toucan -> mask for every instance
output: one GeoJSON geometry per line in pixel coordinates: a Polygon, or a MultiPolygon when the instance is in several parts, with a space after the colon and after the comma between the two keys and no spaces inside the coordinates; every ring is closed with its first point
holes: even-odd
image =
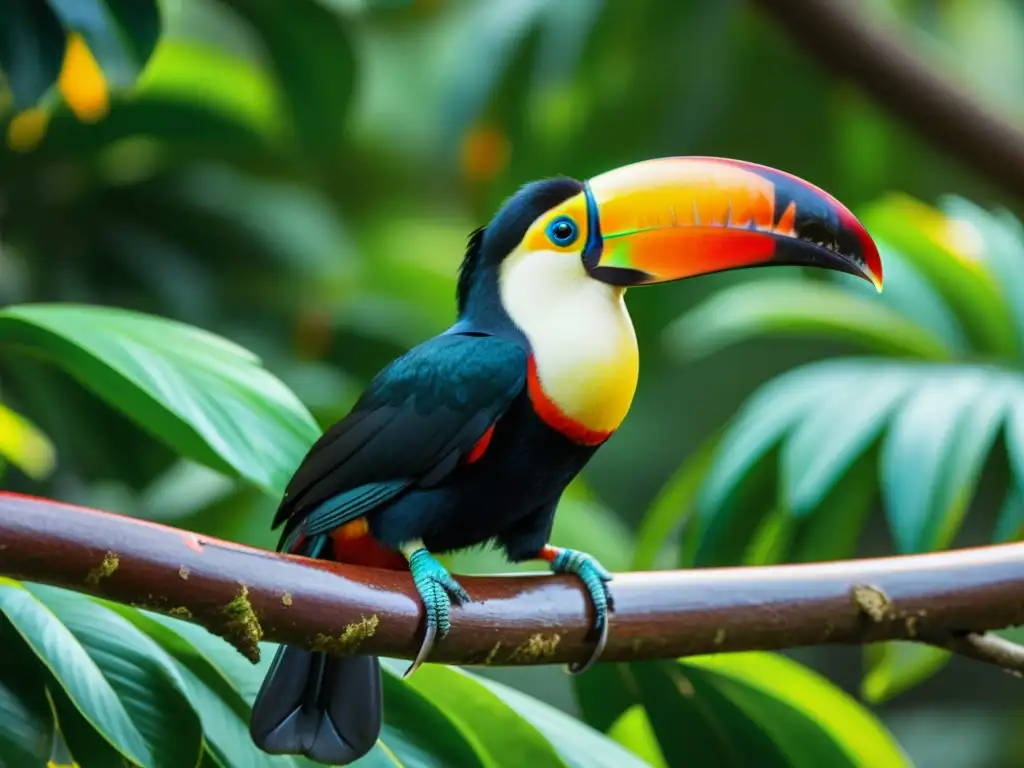
{"type": "MultiPolygon", "coordinates": [[[[289,482],[272,524],[283,528],[278,551],[364,566],[409,570],[425,611],[424,640],[409,675],[451,628],[450,608],[471,598],[435,555],[489,543],[501,548],[510,561],[544,560],[554,572],[576,574],[592,602],[594,649],[588,662],[569,668],[578,674],[600,657],[607,638],[612,576],[592,555],[548,543],[561,493],[626,418],[638,380],[638,344],[624,298],[628,288],[742,268],[779,265],[825,268],[862,277],[881,291],[882,267],[877,246],[857,218],[831,195],[796,176],[754,163],[720,158],[683,156],[639,161],[582,181],[560,176],[526,184],[507,200],[491,221],[471,234],[456,284],[457,320],[450,328],[397,358],[376,374],[349,413],[317,439],[289,482]]],[[[337,656],[282,645],[252,706],[250,733],[256,745],[269,754],[301,754],[327,765],[348,765],[374,748],[384,721],[379,659],[366,655],[337,656]]]]}

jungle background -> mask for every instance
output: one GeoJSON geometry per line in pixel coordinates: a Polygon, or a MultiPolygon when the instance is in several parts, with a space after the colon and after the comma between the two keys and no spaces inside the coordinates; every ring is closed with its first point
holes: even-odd
{"type": "MultiPolygon", "coordinates": [[[[630,418],[585,471],[558,515],[557,540],[591,551],[612,569],[825,559],[918,551],[1017,539],[1024,521],[1024,350],[1024,237],[1020,201],[972,167],[938,149],[857,87],[820,66],[752,4],[738,0],[287,0],[161,0],[157,26],[142,13],[124,23],[137,44],[105,47],[100,23],[77,19],[57,84],[31,105],[17,100],[34,88],[27,62],[49,60],[18,36],[38,22],[28,1],[0,12],[0,53],[22,65],[0,96],[0,308],[29,302],[71,302],[131,309],[200,326],[253,350],[325,426],[345,413],[364,384],[390,359],[452,323],[456,272],[467,239],[522,182],[559,173],[584,178],[638,159],[674,154],[739,157],[789,171],[824,187],[854,210],[881,243],[887,289],[879,296],[857,281],[787,269],[723,274],[629,293],[628,302],[641,343],[642,377],[630,418]]],[[[0,349],[0,487],[130,514],[263,547],[277,544],[268,524],[277,500],[258,486],[187,459],[56,366],[0,349]]],[[[1007,674],[933,650],[892,643],[874,648],[814,648],[788,653],[869,706],[917,766],[1024,766],[1024,687],[1007,674]]],[[[1018,0],[871,0],[860,11],[1011,124],[1024,127],[1024,4],[1018,0]]],[[[583,717],[587,698],[606,695],[598,676],[577,686],[556,667],[475,670],[583,717]]],[[[476,552],[451,558],[455,570],[508,571],[500,559],[476,552]]],[[[685,752],[687,724],[680,721],[677,747],[662,745],[666,765],[685,752]]],[[[123,21],[124,3],[82,2],[81,8],[106,8],[123,21]]]]}

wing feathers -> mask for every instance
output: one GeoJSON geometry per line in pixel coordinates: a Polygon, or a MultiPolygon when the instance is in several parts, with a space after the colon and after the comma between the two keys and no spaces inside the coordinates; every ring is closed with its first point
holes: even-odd
{"type": "Polygon", "coordinates": [[[392,499],[412,485],[428,486],[443,482],[501,416],[526,384],[527,354],[519,345],[495,337],[452,334],[436,337],[395,360],[372,381],[349,415],[329,429],[312,447],[293,477],[273,521],[275,527],[286,521],[285,539],[302,529],[304,536],[328,531],[392,499]]]}

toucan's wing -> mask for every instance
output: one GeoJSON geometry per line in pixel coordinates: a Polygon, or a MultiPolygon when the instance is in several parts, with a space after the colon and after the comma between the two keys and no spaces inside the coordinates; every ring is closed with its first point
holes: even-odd
{"type": "Polygon", "coordinates": [[[283,540],[323,534],[391,499],[409,487],[439,483],[466,458],[524,387],[527,373],[527,354],[519,345],[491,336],[455,334],[438,336],[406,353],[380,372],[347,416],[325,432],[309,451],[288,485],[274,520],[274,528],[286,521],[283,540]]]}

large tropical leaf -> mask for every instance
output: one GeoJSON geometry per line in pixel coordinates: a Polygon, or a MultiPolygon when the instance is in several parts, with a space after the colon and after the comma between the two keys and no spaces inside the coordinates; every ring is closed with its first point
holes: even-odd
{"type": "Polygon", "coordinates": [[[868,351],[891,355],[937,360],[949,359],[953,353],[943,340],[895,310],[880,306],[870,294],[858,295],[843,286],[822,282],[771,279],[739,284],[715,294],[666,329],[666,341],[671,350],[690,359],[711,353],[755,334],[798,335],[822,335],[858,345],[868,351]]]}
{"type": "Polygon", "coordinates": [[[1024,399],[1024,382],[1019,377],[983,367],[939,367],[915,371],[916,382],[912,393],[896,412],[882,445],[880,473],[885,507],[896,543],[901,552],[909,553],[929,551],[947,546],[958,528],[963,513],[973,494],[974,486],[1009,406],[1024,399]]]}
{"type": "Polygon", "coordinates": [[[320,433],[315,422],[297,398],[261,365],[254,355],[227,340],[183,324],[122,309],[66,305],[17,305],[0,311],[0,340],[15,343],[52,361],[184,456],[247,479],[272,494],[279,495],[304,452],[320,433]]]}
{"type": "MultiPolygon", "coordinates": [[[[0,765],[10,756],[51,755],[54,719],[46,695],[51,696],[62,734],[79,768],[104,768],[126,758],[141,766],[220,766],[224,768],[311,768],[312,763],[300,757],[268,755],[256,748],[247,731],[251,706],[278,646],[261,643],[261,661],[253,666],[227,643],[196,624],[51,587],[28,585],[5,579],[0,584],[0,703],[0,765]]],[[[408,662],[384,659],[385,725],[379,745],[358,764],[367,768],[422,767],[497,768],[515,755],[536,765],[641,767],[641,763],[610,739],[561,712],[516,691],[468,673],[440,666],[425,668],[411,682],[400,678],[408,662]]]]}
{"type": "MultiPolygon", "coordinates": [[[[111,680],[76,637],[51,610],[20,584],[3,578],[0,582],[0,609],[20,637],[40,659],[76,709],[102,739],[118,753],[142,766],[156,766],[156,757],[111,680]]],[[[9,632],[3,642],[8,643],[15,639],[9,632]]]]}
{"type": "Polygon", "coordinates": [[[1016,412],[1024,406],[1024,378],[1014,372],[988,366],[889,362],[867,358],[809,364],[769,383],[749,400],[725,433],[702,490],[699,511],[704,532],[701,547],[714,549],[719,538],[744,535],[729,518],[728,495],[771,449],[781,443],[780,505],[792,515],[829,514],[820,502],[855,460],[881,437],[882,445],[878,477],[891,529],[902,552],[923,551],[946,546],[959,527],[963,513],[1000,428],[1006,426],[1011,453],[1017,452],[1016,412]]]}
{"type": "Polygon", "coordinates": [[[941,200],[940,207],[946,215],[954,232],[958,233],[961,240],[972,246],[972,254],[984,259],[1006,297],[1015,321],[1016,332],[1019,339],[1024,340],[1024,225],[1008,211],[1000,210],[992,214],[964,198],[949,196],[941,200]]]}
{"type": "Polygon", "coordinates": [[[0,744],[0,766],[14,768],[18,766],[43,765],[52,755],[55,726],[53,712],[45,691],[46,670],[27,650],[16,642],[7,642],[4,636],[14,631],[5,618],[0,617],[0,647],[4,648],[0,660],[0,744]]]}
{"type": "Polygon", "coordinates": [[[478,683],[474,677],[459,669],[440,665],[425,665],[410,679],[410,684],[436,706],[444,709],[467,732],[472,733],[496,766],[509,764],[550,766],[554,768],[565,768],[566,764],[551,743],[528,721],[516,715],[514,709],[493,692],[478,683]]]}
{"type": "Polygon", "coordinates": [[[775,766],[782,768],[830,766],[860,766],[867,768],[910,765],[894,739],[869,712],[817,674],[786,658],[770,653],[751,652],[689,658],[678,661],[641,662],[603,666],[577,679],[577,694],[589,722],[613,732],[620,741],[656,758],[650,762],[670,765],[775,766]],[[600,710],[591,706],[599,688],[603,701],[600,710]]]}
{"type": "Polygon", "coordinates": [[[1016,358],[1021,352],[1021,343],[1009,299],[1000,286],[998,277],[990,270],[982,255],[985,245],[984,238],[963,237],[963,230],[939,211],[905,195],[893,194],[878,201],[861,212],[861,219],[872,234],[897,249],[926,276],[953,310],[976,348],[990,354],[1016,358]]]}
{"type": "Polygon", "coordinates": [[[8,0],[0,12],[0,68],[12,93],[15,109],[22,110],[34,105],[55,82],[60,71],[65,49],[65,33],[51,6],[38,0],[8,0]]]}
{"type": "Polygon", "coordinates": [[[172,767],[197,765],[202,751],[202,732],[199,720],[188,699],[189,689],[177,668],[153,641],[120,616],[94,601],[71,592],[39,585],[29,585],[29,590],[67,627],[109,684],[148,747],[152,760],[151,765],[172,767]]]}
{"type": "Polygon", "coordinates": [[[559,754],[563,762],[571,768],[641,768],[644,764],[632,754],[598,732],[564,712],[508,686],[483,677],[475,677],[479,683],[497,696],[546,737],[559,754]]]}

